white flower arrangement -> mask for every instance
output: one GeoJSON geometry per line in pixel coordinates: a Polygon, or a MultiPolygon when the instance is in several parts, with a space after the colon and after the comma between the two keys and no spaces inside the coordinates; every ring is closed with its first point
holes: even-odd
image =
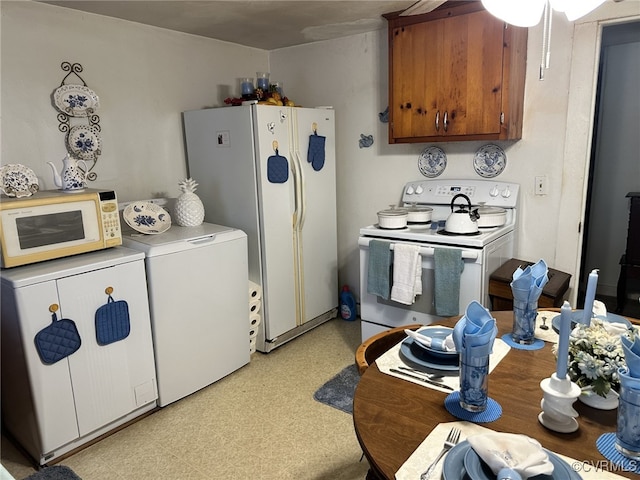
{"type": "MultiPolygon", "coordinates": [[[[604,397],[613,389],[617,394],[620,385],[618,374],[618,369],[626,366],[625,359],[620,340],[620,335],[626,335],[633,340],[638,333],[637,329],[631,328],[625,331],[623,324],[612,324],[593,317],[590,326],[579,324],[571,332],[568,351],[569,355],[567,372],[572,381],[585,391],[591,390],[592,392],[604,397]]],[[[553,350],[557,356],[557,343],[553,350]]]]}

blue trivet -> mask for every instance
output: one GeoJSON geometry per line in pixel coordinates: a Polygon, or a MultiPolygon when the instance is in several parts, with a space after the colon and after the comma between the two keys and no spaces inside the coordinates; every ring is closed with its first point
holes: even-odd
{"type": "Polygon", "coordinates": [[[459,391],[455,391],[447,396],[445,399],[445,408],[453,415],[460,419],[476,423],[485,423],[492,422],[501,417],[502,409],[499,403],[488,397],[487,407],[485,411],[481,412],[469,412],[461,407],[459,401],[459,391]]]}
{"type": "Polygon", "coordinates": [[[507,333],[502,336],[502,340],[510,346],[517,349],[528,350],[538,350],[543,348],[546,343],[542,340],[534,337],[534,342],[531,344],[521,344],[514,341],[511,334],[507,333]]]}
{"type": "Polygon", "coordinates": [[[626,457],[616,450],[615,446],[616,438],[616,433],[604,433],[596,441],[596,445],[600,453],[608,460],[621,467],[626,471],[633,472],[640,475],[640,462],[626,457]]]}

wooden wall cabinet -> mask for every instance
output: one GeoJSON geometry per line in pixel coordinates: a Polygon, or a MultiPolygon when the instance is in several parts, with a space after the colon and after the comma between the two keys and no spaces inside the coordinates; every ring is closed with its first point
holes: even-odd
{"type": "Polygon", "coordinates": [[[447,4],[427,14],[411,16],[399,16],[399,12],[385,15],[388,22],[389,54],[389,143],[406,143],[475,140],[513,140],[521,138],[526,61],[527,29],[509,26],[484,10],[480,2],[455,2],[452,7],[447,4]]]}

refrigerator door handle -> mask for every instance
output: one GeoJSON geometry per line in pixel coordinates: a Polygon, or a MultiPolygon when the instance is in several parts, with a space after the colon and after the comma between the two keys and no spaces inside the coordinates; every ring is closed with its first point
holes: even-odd
{"type": "Polygon", "coordinates": [[[300,157],[300,153],[298,149],[298,144],[296,147],[294,154],[295,160],[297,164],[297,168],[299,172],[299,188],[297,188],[298,193],[300,202],[300,213],[299,217],[298,228],[300,231],[303,229],[306,215],[305,194],[305,183],[304,174],[302,166],[302,161],[300,157]]]}

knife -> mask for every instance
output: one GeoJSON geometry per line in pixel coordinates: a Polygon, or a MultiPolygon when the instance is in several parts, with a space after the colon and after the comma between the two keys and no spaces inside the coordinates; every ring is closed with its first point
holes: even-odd
{"type": "Polygon", "coordinates": [[[400,374],[423,382],[429,384],[448,390],[453,391],[453,388],[447,385],[440,383],[424,378],[399,370],[393,368],[389,370],[394,373],[400,374]]]}

